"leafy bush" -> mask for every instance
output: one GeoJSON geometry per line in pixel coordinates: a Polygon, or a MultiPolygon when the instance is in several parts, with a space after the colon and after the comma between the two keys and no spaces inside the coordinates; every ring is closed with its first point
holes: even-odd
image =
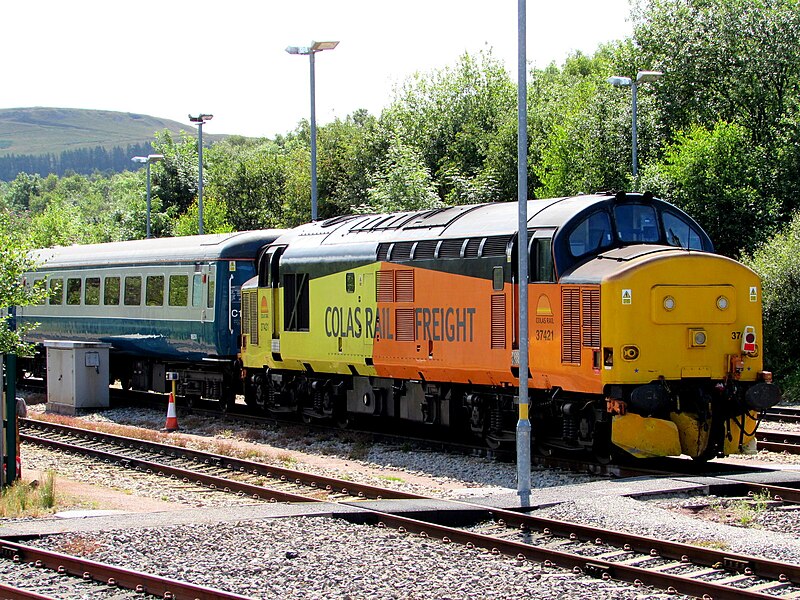
{"type": "Polygon", "coordinates": [[[800,397],[800,344],[795,333],[800,330],[800,301],[798,301],[797,290],[800,284],[800,213],[797,213],[789,224],[769,241],[754,252],[751,256],[745,255],[742,260],[760,275],[762,280],[764,323],[764,354],[767,367],[782,379],[781,383],[786,397],[800,397]]]}

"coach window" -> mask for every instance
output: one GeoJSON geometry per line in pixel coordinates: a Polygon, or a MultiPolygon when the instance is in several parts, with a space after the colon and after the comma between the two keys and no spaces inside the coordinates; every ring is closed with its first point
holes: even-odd
{"type": "Polygon", "coordinates": [[[119,305],[120,299],[120,277],[104,277],[104,305],[119,305]]]}
{"type": "Polygon", "coordinates": [[[192,307],[199,307],[202,305],[203,291],[203,275],[198,273],[193,275],[192,298],[192,307]]]}
{"type": "Polygon", "coordinates": [[[147,306],[163,306],[164,302],[164,276],[161,275],[157,276],[146,276],[145,295],[145,301],[147,306]]]}
{"type": "MultiPolygon", "coordinates": [[[[44,279],[40,278],[35,278],[32,283],[32,290],[40,292],[46,289],[44,279]]],[[[45,305],[45,296],[41,296],[36,299],[36,305],[45,305]]]]}
{"type": "Polygon", "coordinates": [[[63,279],[59,277],[60,278],[51,278],[49,281],[49,298],[48,303],[51,305],[63,305],[63,279]]]}
{"type": "Polygon", "coordinates": [[[82,280],[78,278],[67,278],[67,305],[81,305],[81,296],[82,280]]]}
{"type": "Polygon", "coordinates": [[[169,278],[169,306],[178,306],[185,307],[188,303],[188,275],[171,275],[169,278]]]}
{"type": "Polygon", "coordinates": [[[214,308],[215,292],[215,277],[209,274],[208,281],[207,307],[208,308],[214,308]]]}
{"type": "Polygon", "coordinates": [[[99,305],[100,293],[100,283],[101,281],[99,277],[93,278],[86,278],[85,282],[84,299],[84,305],[99,305]]]}
{"type": "Polygon", "coordinates": [[[142,280],[141,276],[127,276],[124,281],[124,304],[127,306],[137,306],[141,304],[142,280]]]}

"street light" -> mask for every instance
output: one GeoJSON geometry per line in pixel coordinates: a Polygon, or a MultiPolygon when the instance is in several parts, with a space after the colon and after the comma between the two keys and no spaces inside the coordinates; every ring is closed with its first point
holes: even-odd
{"type": "Polygon", "coordinates": [[[311,109],[311,189],[312,221],[317,221],[317,181],[316,158],[316,131],[315,108],[315,54],[322,51],[335,49],[340,41],[327,41],[323,42],[313,42],[309,47],[288,46],[285,51],[290,54],[301,55],[308,55],[310,60],[310,87],[311,109]]]}
{"type": "Polygon", "coordinates": [[[653,82],[657,80],[663,76],[663,72],[657,71],[639,71],[635,81],[628,77],[614,76],[608,78],[607,82],[616,87],[631,87],[632,93],[632,173],[634,178],[638,175],[637,154],[637,86],[642,83],[653,82]]]}
{"type": "Polygon", "coordinates": [[[151,154],[146,157],[142,156],[137,156],[132,158],[132,161],[137,163],[146,164],[146,178],[147,182],[146,193],[146,237],[148,240],[151,236],[151,174],[150,167],[151,163],[161,161],[165,158],[160,154],[151,154]]]}
{"type": "Polygon", "coordinates": [[[200,114],[195,117],[188,115],[190,122],[197,124],[198,130],[198,161],[199,165],[198,188],[198,208],[199,234],[203,235],[203,167],[202,152],[203,148],[202,137],[202,132],[203,124],[214,117],[210,114],[200,114]]]}

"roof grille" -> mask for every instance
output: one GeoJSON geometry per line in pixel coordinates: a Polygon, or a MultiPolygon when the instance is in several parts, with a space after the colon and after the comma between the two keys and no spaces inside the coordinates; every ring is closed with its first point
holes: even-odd
{"type": "Polygon", "coordinates": [[[505,256],[508,244],[512,237],[513,236],[507,235],[502,236],[494,236],[486,238],[481,252],[481,257],[501,256],[505,256]]]}
{"type": "Polygon", "coordinates": [[[460,239],[447,239],[443,240],[439,250],[438,258],[460,258],[461,256],[462,249],[466,240],[462,238],[460,239]]]}

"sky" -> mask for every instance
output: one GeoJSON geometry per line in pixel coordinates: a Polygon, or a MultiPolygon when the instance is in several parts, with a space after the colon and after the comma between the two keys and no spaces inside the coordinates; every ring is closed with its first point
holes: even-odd
{"type": "MultiPolygon", "coordinates": [[[[287,45],[308,46],[313,41],[339,40],[339,47],[316,55],[316,123],[323,124],[362,108],[377,116],[391,102],[394,89],[416,72],[425,73],[455,65],[461,55],[490,49],[517,81],[517,0],[370,0],[223,0],[143,0],[123,2],[116,0],[3,0],[0,4],[0,109],[35,106],[110,110],[144,114],[183,122],[189,132],[188,114],[211,113],[215,118],[203,128],[208,133],[269,137],[293,131],[299,121],[310,117],[309,58],[285,53],[287,45]]],[[[527,0],[527,60],[535,68],[562,62],[571,51],[595,52],[599,44],[632,35],[629,0],[527,0]]]]}

